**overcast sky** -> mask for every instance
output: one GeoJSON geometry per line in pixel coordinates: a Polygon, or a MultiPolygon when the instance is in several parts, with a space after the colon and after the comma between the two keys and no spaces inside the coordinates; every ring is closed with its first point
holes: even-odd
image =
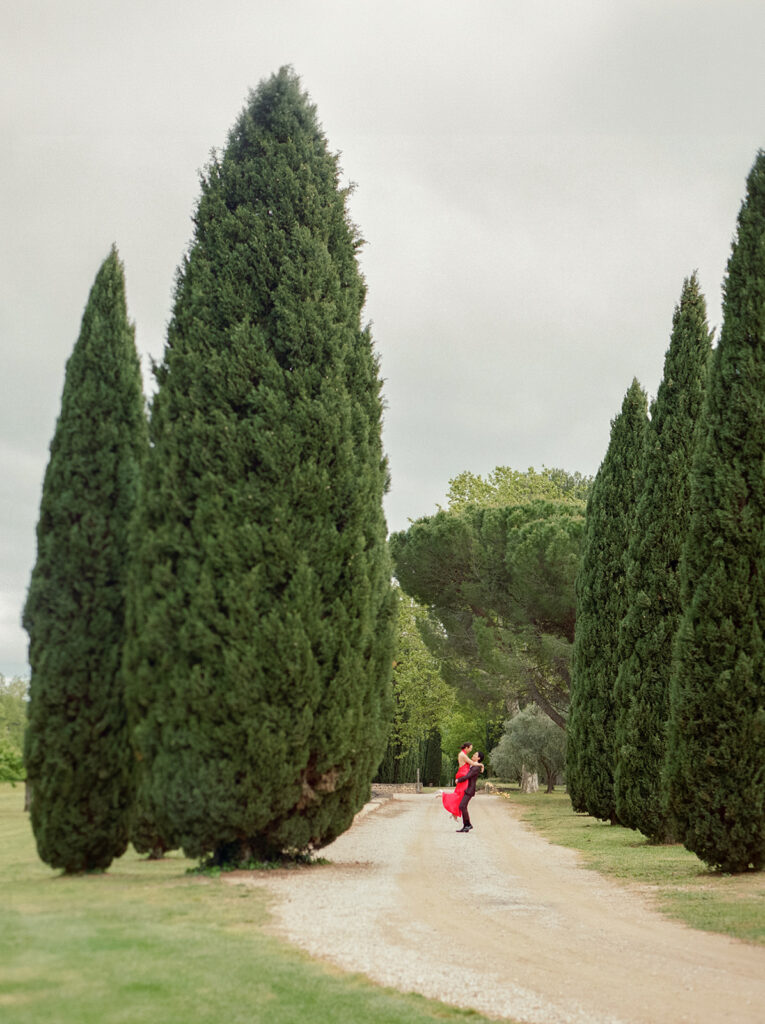
{"type": "Polygon", "coordinates": [[[0,576],[0,673],[27,674],[27,640],[19,619],[33,562],[42,477],[59,408],[64,370],[96,272],[114,241],[125,264],[129,308],[149,392],[149,359],[161,357],[176,268],[189,241],[199,176],[211,149],[222,146],[251,89],[285,63],[293,66],[314,101],[332,149],[341,151],[345,176],[357,184],[350,211],[367,241],[361,263],[369,285],[367,306],[386,384],[385,442],[393,477],[386,508],[391,531],[435,510],[457,472],[488,473],[494,466],[557,466],[593,475],[604,456],[612,420],[634,375],[655,395],[683,278],[697,269],[713,325],[719,325],[721,287],[748,170],[765,139],[765,4],[760,0],[226,0],[25,0],[1,5],[0,24],[3,159],[0,163],[0,334],[3,356],[0,450],[2,529],[0,576]]]}

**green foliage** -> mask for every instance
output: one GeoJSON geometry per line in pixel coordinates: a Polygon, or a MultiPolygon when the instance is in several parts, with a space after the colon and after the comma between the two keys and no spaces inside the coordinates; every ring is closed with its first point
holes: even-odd
{"type": "Polygon", "coordinates": [[[11,747],[21,751],[23,747],[27,713],[27,705],[29,681],[19,677],[7,678],[0,674],[0,742],[4,741],[11,747]]]}
{"type": "Polygon", "coordinates": [[[393,721],[387,747],[376,776],[376,781],[388,783],[411,782],[416,780],[418,768],[421,779],[436,778],[432,785],[438,785],[441,774],[440,724],[448,718],[455,705],[455,693],[442,678],[439,664],[426,646],[421,635],[422,624],[427,614],[426,610],[397,589],[397,634],[396,651],[393,663],[393,721]]]}
{"type": "Polygon", "coordinates": [[[29,657],[32,670],[24,761],[33,790],[31,818],[40,857],[52,866],[75,872],[106,868],[127,846],[127,817],[132,797],[132,765],[120,666],[124,637],[126,568],[129,560],[128,524],[133,511],[147,440],[139,362],[126,309],[124,271],[114,248],[98,271],[84,312],[80,333],[67,365],[61,405],[44,480],[37,534],[37,559],[32,574],[23,620],[30,637],[29,657]]]}
{"type": "Polygon", "coordinates": [[[450,764],[444,771],[444,758],[441,745],[441,735],[438,729],[433,729],[425,738],[404,746],[391,736],[374,780],[375,783],[393,784],[415,783],[418,778],[423,785],[430,786],[448,785],[452,773],[450,764]]]}
{"type": "Polygon", "coordinates": [[[397,589],[397,638],[393,669],[394,718],[390,740],[398,745],[399,749],[406,749],[419,743],[437,728],[454,703],[454,693],[441,677],[439,664],[422,639],[421,628],[427,614],[425,609],[397,589]]]}
{"type": "Polygon", "coordinates": [[[442,511],[414,523],[408,531],[395,534],[390,539],[396,575],[404,591],[429,608],[431,621],[424,623],[425,639],[442,664],[446,679],[459,687],[464,697],[488,709],[502,702],[509,711],[519,698],[531,698],[560,725],[564,724],[568,701],[569,667],[575,620],[574,582],[577,570],[584,509],[581,503],[533,500],[519,506],[466,506],[460,514],[442,511]]]}
{"type": "Polygon", "coordinates": [[[7,739],[0,737],[0,782],[9,782],[14,783],[18,781],[22,781],[25,777],[25,771],[23,759],[21,751],[18,747],[13,746],[7,739]]]}
{"type": "Polygon", "coordinates": [[[378,766],[374,781],[379,783],[392,784],[412,783],[416,781],[418,769],[422,769],[420,742],[412,743],[405,747],[394,737],[390,737],[386,749],[378,766]]]}
{"type": "Polygon", "coordinates": [[[9,679],[0,674],[0,781],[13,782],[22,781],[26,776],[22,753],[26,721],[27,698],[29,685],[28,680],[17,677],[9,679]]]}
{"type": "Polygon", "coordinates": [[[495,468],[485,480],[479,475],[466,471],[451,480],[447,497],[449,511],[462,513],[468,506],[489,507],[514,506],[537,500],[561,502],[570,502],[577,505],[586,503],[592,481],[579,473],[569,474],[565,470],[543,467],[540,473],[532,467],[524,472],[504,466],[495,468]]]}
{"type": "Polygon", "coordinates": [[[765,618],[765,475],[765,267],[765,153],[759,152],[748,178],[746,196],[740,211],[724,288],[723,323],[719,344],[711,363],[691,481],[691,520],[682,559],[682,617],[671,684],[669,740],[666,778],[669,808],[683,843],[711,866],[732,872],[765,866],[765,650],[762,631],[765,618]]]}
{"type": "Polygon", "coordinates": [[[326,845],[346,828],[369,795],[370,781],[383,753],[390,719],[390,685],[395,611],[382,501],[389,473],[382,451],[380,378],[369,332],[359,325],[366,290],[355,259],[361,240],[349,219],[336,156],[330,153],[313,108],[290,69],[283,69],[252,93],[221,155],[214,157],[202,180],[193,242],[178,277],[174,308],[151,417],[152,446],[139,525],[140,540],[131,592],[131,635],[126,654],[138,755],[142,760],[141,800],[168,839],[194,857],[212,855],[220,862],[326,845]]]}
{"type": "Polygon", "coordinates": [[[681,614],[679,563],[691,513],[690,475],[694,433],[701,407],[707,365],[711,348],[705,302],[695,275],[685,282],[680,301],[674,312],[672,335],[665,361],[663,378],[653,404],[637,489],[638,497],[627,556],[626,596],[627,612],[620,630],[621,660],[615,694],[615,807],[620,823],[639,830],[654,841],[663,843],[672,835],[663,805],[661,780],[666,751],[666,725],[669,713],[669,688],[673,642],[681,614]]]}
{"type": "Polygon", "coordinates": [[[619,627],[626,610],[625,581],[625,552],[629,543],[633,511],[639,494],[638,485],[647,421],[647,397],[635,379],[626,394],[619,415],[612,421],[609,447],[595,479],[588,503],[580,569],[576,582],[577,618],[570,711],[567,730],[567,782],[574,808],[602,819],[616,820],[613,780],[615,749],[614,725],[615,721],[614,689],[619,667],[619,627]]]}
{"type": "Polygon", "coordinates": [[[424,766],[421,778],[425,786],[440,786],[442,779],[442,754],[441,735],[438,729],[433,729],[425,742],[425,748],[423,760],[424,766]]]}
{"type": "Polygon", "coordinates": [[[422,639],[421,630],[427,616],[427,610],[398,590],[397,640],[393,674],[394,712],[393,734],[404,746],[423,740],[433,729],[437,729],[454,704],[454,693],[441,677],[439,664],[422,639]]]}
{"type": "Polygon", "coordinates": [[[501,779],[519,781],[524,768],[545,777],[548,792],[552,792],[557,778],[565,769],[565,754],[566,742],[565,733],[547,716],[542,713],[536,705],[529,705],[505,723],[505,729],[498,745],[491,753],[490,758],[493,772],[501,779]]]}
{"type": "Polygon", "coordinates": [[[441,726],[442,746],[442,785],[451,785],[458,766],[458,753],[463,743],[470,742],[484,753],[484,762],[489,771],[490,760],[489,753],[498,743],[504,727],[505,712],[501,705],[490,705],[485,708],[480,708],[470,702],[458,701],[441,726]]]}

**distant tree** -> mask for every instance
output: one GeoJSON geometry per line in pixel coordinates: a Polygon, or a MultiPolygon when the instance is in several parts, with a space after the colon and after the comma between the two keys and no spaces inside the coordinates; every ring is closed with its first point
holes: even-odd
{"type": "Polygon", "coordinates": [[[409,530],[390,537],[396,576],[403,590],[430,609],[430,628],[423,631],[427,642],[438,658],[447,681],[458,686],[464,697],[487,709],[502,701],[509,712],[520,698],[532,698],[562,728],[568,703],[569,665],[575,618],[574,582],[578,564],[584,509],[581,503],[532,500],[518,506],[478,507],[471,505],[458,512],[441,512],[413,523],[409,530]]]}
{"type": "Polygon", "coordinates": [[[586,503],[592,483],[591,478],[582,476],[579,472],[571,474],[562,469],[543,467],[540,472],[531,467],[525,471],[514,470],[510,467],[502,466],[494,469],[485,479],[479,475],[466,471],[451,479],[447,496],[449,512],[462,512],[467,506],[485,507],[515,506],[537,500],[560,502],[570,502],[577,505],[586,503]]]}
{"type": "Polygon", "coordinates": [[[417,771],[421,764],[421,746],[420,742],[405,746],[394,738],[390,738],[373,781],[377,783],[388,784],[396,784],[411,783],[416,781],[417,771]]]}
{"type": "Polygon", "coordinates": [[[429,786],[440,786],[442,779],[442,751],[440,730],[436,729],[431,730],[424,743],[423,761],[424,765],[421,777],[423,784],[429,786]]]}
{"type": "Polygon", "coordinates": [[[732,873],[765,866],[765,645],[762,638],[765,619],[765,285],[765,153],[760,150],[750,172],[724,284],[723,323],[719,343],[711,363],[691,480],[691,520],[682,560],[682,617],[671,684],[668,753],[666,776],[668,803],[680,840],[710,866],[732,873]]]}
{"type": "Polygon", "coordinates": [[[134,345],[134,330],[127,317],[123,268],[114,247],[98,271],[84,313],[79,337],[67,365],[61,405],[44,480],[37,534],[37,555],[22,620],[30,638],[31,676],[25,762],[33,794],[31,821],[41,859],[70,873],[106,868],[126,850],[132,791],[132,762],[120,666],[125,630],[125,586],[129,552],[128,529],[135,502],[147,437],[139,362],[134,345]]]}
{"type": "Polygon", "coordinates": [[[571,700],[567,731],[567,782],[574,809],[604,820],[617,821],[614,792],[615,726],[614,690],[619,666],[619,627],[626,610],[625,579],[625,552],[629,543],[634,508],[639,496],[638,485],[647,421],[647,397],[635,379],[626,394],[619,415],[612,421],[609,447],[596,476],[587,506],[586,521],[580,566],[576,584],[577,604],[571,700]]]}
{"type": "Polygon", "coordinates": [[[126,657],[138,755],[145,766],[143,797],[163,832],[189,855],[233,862],[325,845],[347,828],[367,797],[389,730],[394,607],[382,498],[389,478],[381,443],[381,382],[370,335],[359,322],[366,292],[356,259],[361,240],[349,218],[336,155],[329,151],[314,108],[290,69],[282,69],[252,93],[221,154],[213,158],[202,180],[192,245],[178,277],[174,308],[151,415],[152,447],[141,514],[135,585],[131,587],[131,635],[126,657]]]}
{"type": "Polygon", "coordinates": [[[506,709],[499,703],[483,708],[464,700],[460,701],[459,697],[441,726],[442,762],[442,785],[451,785],[458,767],[458,752],[464,742],[471,742],[475,749],[480,749],[484,754],[487,771],[491,770],[489,753],[497,744],[503,732],[506,709]]]}
{"type": "Polygon", "coordinates": [[[455,703],[455,693],[442,678],[439,664],[423,641],[420,630],[427,611],[397,589],[397,634],[393,668],[393,718],[386,751],[375,779],[380,782],[393,783],[414,781],[418,767],[422,775],[434,773],[433,764],[438,761],[438,774],[440,778],[441,749],[439,727],[448,715],[455,703]],[[436,735],[438,750],[437,756],[433,751],[436,735]]]}
{"type": "Polygon", "coordinates": [[[493,772],[501,779],[520,781],[524,772],[536,773],[545,777],[548,794],[553,792],[556,779],[565,769],[565,753],[566,743],[565,734],[534,705],[529,705],[506,722],[504,732],[498,744],[491,752],[490,759],[493,772]]]}
{"type": "Polygon", "coordinates": [[[0,738],[0,782],[9,782],[14,783],[18,781],[22,781],[25,777],[25,772],[22,753],[18,748],[12,745],[5,738],[0,738]]]}
{"type": "Polygon", "coordinates": [[[454,704],[455,698],[454,692],[441,677],[439,664],[422,639],[420,627],[426,617],[426,610],[398,589],[398,624],[393,673],[394,705],[394,733],[406,742],[419,742],[436,729],[454,704]]]}
{"type": "Polygon", "coordinates": [[[615,801],[617,816],[623,825],[638,829],[654,842],[671,841],[671,827],[662,804],[662,769],[666,754],[666,726],[669,713],[669,688],[673,643],[681,615],[679,563],[691,513],[690,476],[694,434],[702,403],[706,371],[711,348],[711,336],[707,323],[705,301],[694,275],[684,283],[679,305],[675,308],[670,345],[666,355],[663,378],[653,403],[637,490],[638,496],[626,563],[626,615],[620,628],[621,659],[615,693],[615,801]]]}
{"type": "Polygon", "coordinates": [[[0,781],[16,782],[25,779],[25,772],[22,754],[26,716],[28,681],[17,677],[9,679],[0,674],[0,781]]]}
{"type": "Polygon", "coordinates": [[[23,748],[26,719],[27,698],[29,685],[28,680],[16,676],[9,679],[0,674],[0,741],[4,741],[11,747],[20,752],[23,748]]]}

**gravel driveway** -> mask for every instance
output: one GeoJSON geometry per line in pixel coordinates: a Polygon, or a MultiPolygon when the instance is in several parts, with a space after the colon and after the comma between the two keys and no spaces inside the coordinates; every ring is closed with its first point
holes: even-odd
{"type": "Polygon", "coordinates": [[[257,885],[272,893],[276,933],[313,954],[386,985],[477,1010],[487,1016],[543,1024],[765,1024],[765,949],[721,936],[695,931],[655,914],[643,895],[578,866],[577,853],[548,843],[519,821],[511,803],[497,796],[479,795],[470,806],[475,831],[461,835],[434,795],[396,794],[395,798],[365,807],[350,830],[321,853],[333,863],[305,870],[229,876],[232,883],[257,885]]]}

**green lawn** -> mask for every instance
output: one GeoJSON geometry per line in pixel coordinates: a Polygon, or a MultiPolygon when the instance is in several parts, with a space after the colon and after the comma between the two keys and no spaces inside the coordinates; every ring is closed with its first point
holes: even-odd
{"type": "MultiPolygon", "coordinates": [[[[23,806],[23,787],[0,784],[0,1019],[19,1024],[254,1024],[263,1020],[280,1024],[411,1024],[429,1021],[484,1021],[482,1017],[410,995],[402,995],[323,966],[267,935],[268,899],[262,892],[202,875],[186,874],[193,863],[176,854],[153,864],[130,852],[103,875],[64,877],[39,862],[23,806]]],[[[658,908],[694,926],[765,944],[765,873],[731,876],[710,873],[696,857],[679,846],[651,847],[639,834],[572,813],[566,794],[524,796],[510,788],[502,794],[521,808],[523,816],[550,841],[580,850],[589,866],[643,887],[655,895],[658,908]]]]}
{"type": "Polygon", "coordinates": [[[265,894],[215,878],[185,873],[194,864],[175,853],[161,862],[148,862],[130,851],[102,875],[65,877],[38,861],[27,817],[23,811],[23,786],[0,785],[0,1020],[21,1024],[254,1024],[262,1021],[271,1024],[417,1024],[436,1020],[482,1022],[485,1018],[412,995],[403,995],[323,966],[267,935],[265,928],[269,918],[265,894]]]}
{"type": "Polygon", "coordinates": [[[572,811],[568,796],[561,790],[549,795],[540,792],[532,795],[521,794],[517,788],[500,786],[503,795],[521,809],[523,818],[551,842],[581,851],[586,865],[598,871],[641,886],[655,899],[657,909],[696,928],[723,933],[752,942],[765,944],[765,871],[734,876],[712,872],[693,854],[680,845],[658,846],[649,844],[639,832],[611,825],[572,811]]]}

